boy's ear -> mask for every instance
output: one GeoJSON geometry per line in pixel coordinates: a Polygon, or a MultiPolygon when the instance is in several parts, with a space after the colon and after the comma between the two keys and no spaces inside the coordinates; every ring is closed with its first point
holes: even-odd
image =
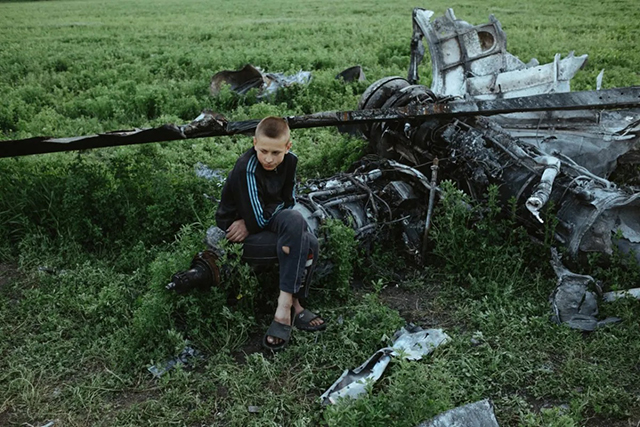
{"type": "Polygon", "coordinates": [[[292,142],[291,139],[289,139],[286,145],[286,150],[288,151],[290,150],[292,146],[292,142]]]}
{"type": "Polygon", "coordinates": [[[253,140],[253,145],[255,148],[256,142],[256,138],[254,135],[253,140]]]}

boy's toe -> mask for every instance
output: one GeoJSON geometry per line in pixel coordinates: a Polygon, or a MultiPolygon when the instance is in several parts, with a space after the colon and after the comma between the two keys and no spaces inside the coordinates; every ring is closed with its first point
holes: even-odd
{"type": "Polygon", "coordinates": [[[299,329],[307,331],[316,331],[323,330],[326,326],[326,322],[318,315],[306,309],[302,311],[295,316],[294,325],[299,329]]]}
{"type": "Polygon", "coordinates": [[[287,344],[290,338],[291,332],[291,326],[284,324],[278,322],[274,320],[271,324],[265,335],[263,339],[263,346],[271,350],[275,351],[282,350],[287,344]]]}
{"type": "Polygon", "coordinates": [[[282,341],[282,340],[276,337],[268,336],[267,338],[267,342],[272,345],[276,345],[281,343],[282,341]]]}

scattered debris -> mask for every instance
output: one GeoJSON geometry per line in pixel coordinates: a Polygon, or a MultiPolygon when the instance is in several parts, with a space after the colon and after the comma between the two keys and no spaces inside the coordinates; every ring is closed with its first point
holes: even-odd
{"type": "Polygon", "coordinates": [[[412,324],[402,328],[394,334],[394,341],[392,347],[393,351],[392,356],[401,357],[407,360],[414,361],[421,360],[423,356],[430,354],[439,346],[450,342],[451,338],[441,329],[430,329],[424,330],[420,327],[412,324]]]}
{"type": "Polygon", "coordinates": [[[305,71],[300,71],[292,75],[286,75],[282,73],[265,73],[258,67],[248,64],[241,69],[236,71],[228,70],[221,71],[215,74],[212,78],[210,86],[210,92],[212,96],[217,96],[224,85],[229,85],[231,90],[239,94],[246,94],[250,89],[258,89],[258,98],[262,98],[271,96],[277,92],[280,88],[291,86],[293,84],[299,84],[306,85],[311,81],[312,77],[311,72],[305,71]]]}
{"type": "Polygon", "coordinates": [[[226,239],[226,232],[220,228],[216,226],[212,226],[207,230],[204,243],[205,243],[210,251],[214,252],[219,259],[226,253],[221,247],[222,242],[226,239]]]}
{"type": "Polygon", "coordinates": [[[38,272],[52,275],[57,275],[60,273],[59,272],[56,268],[47,266],[39,266],[37,269],[38,272]]]}
{"type": "Polygon", "coordinates": [[[362,394],[366,392],[366,387],[375,382],[381,377],[390,361],[392,351],[389,347],[378,351],[359,367],[353,370],[345,370],[339,379],[320,397],[324,406],[330,403],[334,404],[341,398],[348,397],[356,399],[362,394]]]}
{"type": "Polygon", "coordinates": [[[561,262],[561,258],[556,249],[552,248],[552,258],[551,263],[558,278],[558,284],[551,296],[550,300],[554,314],[552,320],[558,324],[565,323],[571,328],[586,331],[592,331],[607,324],[618,322],[622,319],[612,317],[601,321],[597,319],[598,312],[597,295],[588,289],[597,285],[593,277],[586,275],[581,275],[573,273],[564,267],[561,262]]]}
{"type": "Polygon", "coordinates": [[[198,161],[195,166],[195,172],[196,176],[212,181],[216,181],[222,183],[226,180],[226,174],[222,170],[218,169],[214,170],[210,168],[206,165],[198,161]]]}
{"type": "Polygon", "coordinates": [[[251,405],[247,407],[249,413],[258,413],[260,412],[260,408],[259,406],[255,406],[251,405]]]}
{"type": "Polygon", "coordinates": [[[395,339],[393,345],[379,350],[360,366],[353,370],[345,370],[341,376],[320,398],[324,405],[335,404],[340,398],[349,397],[355,399],[366,392],[367,386],[376,382],[383,374],[390,361],[392,356],[401,357],[407,360],[419,360],[424,356],[429,354],[437,347],[450,341],[450,337],[440,329],[433,329],[423,330],[419,327],[409,325],[408,329],[402,328],[394,335],[395,339]]]}
{"type": "Polygon", "coordinates": [[[361,81],[365,81],[366,79],[363,69],[360,65],[357,65],[346,69],[336,75],[335,79],[342,79],[342,81],[346,82],[361,81]]]}
{"type": "Polygon", "coordinates": [[[424,422],[415,427],[499,427],[498,423],[493,410],[494,404],[488,399],[480,401],[452,409],[443,413],[428,421],[424,422]]]}
{"type": "Polygon", "coordinates": [[[470,338],[470,343],[474,346],[478,346],[483,344],[484,342],[484,337],[482,332],[481,331],[478,331],[474,332],[471,339],[470,338]]]}
{"type": "Polygon", "coordinates": [[[612,302],[619,299],[623,298],[632,297],[630,298],[640,299],[640,288],[634,288],[626,290],[619,291],[615,291],[607,292],[602,295],[604,301],[608,302],[612,302]]]}
{"type": "Polygon", "coordinates": [[[178,356],[174,358],[168,360],[162,364],[158,365],[153,365],[147,368],[150,373],[156,378],[159,378],[172,369],[178,364],[181,364],[185,366],[188,366],[192,363],[194,359],[201,359],[203,358],[198,351],[187,345],[178,356]]]}

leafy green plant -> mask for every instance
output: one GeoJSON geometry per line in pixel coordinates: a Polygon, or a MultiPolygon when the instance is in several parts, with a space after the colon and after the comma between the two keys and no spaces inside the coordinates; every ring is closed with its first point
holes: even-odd
{"type": "Polygon", "coordinates": [[[327,293],[330,299],[336,298],[343,300],[347,299],[352,295],[350,283],[353,274],[354,264],[357,254],[355,236],[355,231],[338,220],[328,219],[322,226],[321,234],[324,236],[321,248],[319,263],[331,266],[327,277],[321,279],[322,283],[321,288],[323,292],[327,293]]]}
{"type": "Polygon", "coordinates": [[[445,273],[451,281],[465,285],[474,296],[486,296],[502,299],[517,292],[524,278],[531,274],[527,264],[533,261],[531,254],[535,251],[525,230],[515,225],[513,209],[507,217],[502,217],[497,186],[490,186],[483,205],[474,204],[466,194],[455,188],[452,182],[445,180],[442,184],[443,191],[434,220],[431,236],[434,242],[430,263],[445,273]]]}

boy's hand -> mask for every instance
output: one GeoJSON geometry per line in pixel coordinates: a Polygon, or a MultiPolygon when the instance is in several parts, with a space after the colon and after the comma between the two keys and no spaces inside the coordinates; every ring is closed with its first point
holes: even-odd
{"type": "Polygon", "coordinates": [[[249,235],[249,233],[246,227],[244,219],[239,219],[234,221],[227,230],[226,237],[229,241],[236,243],[241,242],[249,235]]]}

